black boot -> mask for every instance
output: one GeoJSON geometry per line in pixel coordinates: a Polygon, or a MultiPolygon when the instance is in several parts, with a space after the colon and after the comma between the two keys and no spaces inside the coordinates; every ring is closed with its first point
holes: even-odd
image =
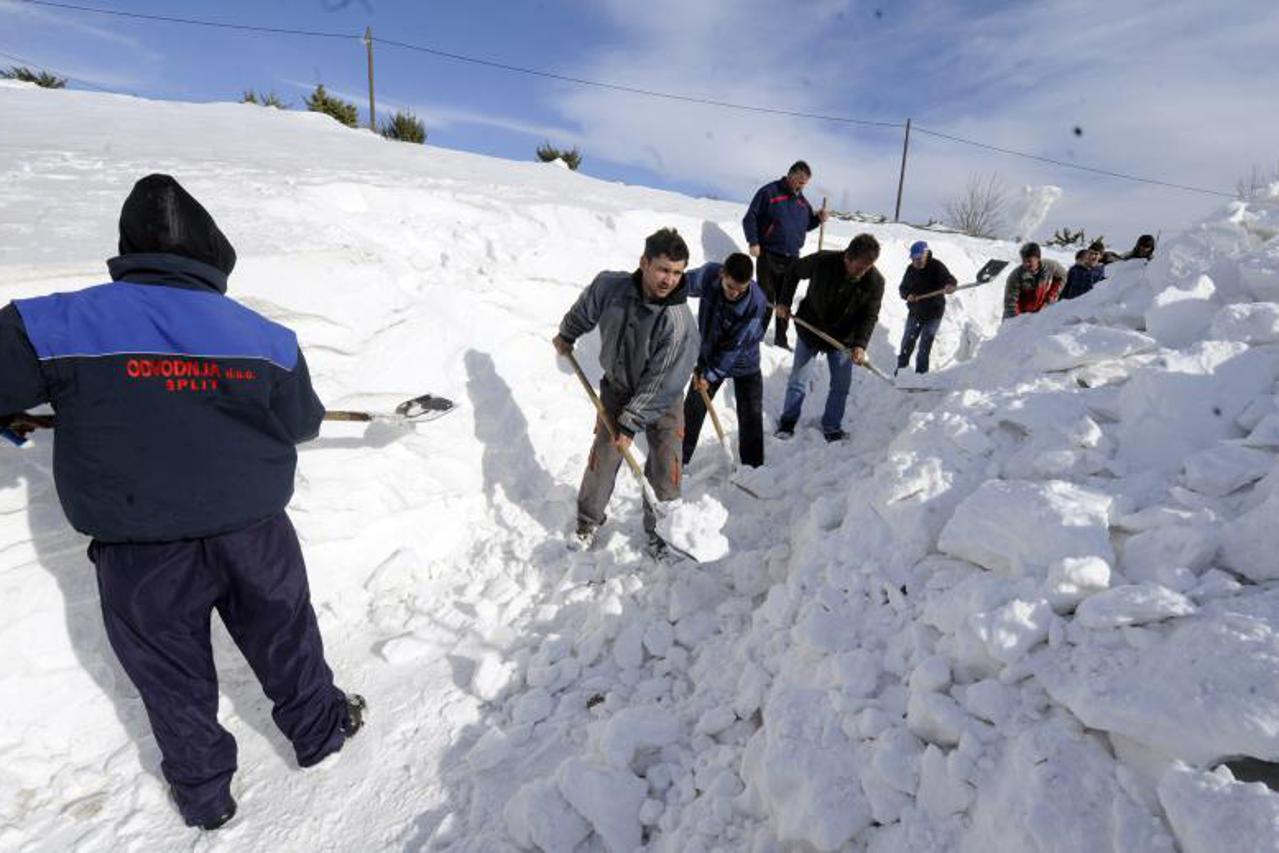
{"type": "Polygon", "coordinates": [[[347,715],[342,725],[342,730],[348,740],[355,736],[364,724],[364,716],[367,709],[366,699],[358,694],[347,694],[346,698],[347,708],[347,715]]]}

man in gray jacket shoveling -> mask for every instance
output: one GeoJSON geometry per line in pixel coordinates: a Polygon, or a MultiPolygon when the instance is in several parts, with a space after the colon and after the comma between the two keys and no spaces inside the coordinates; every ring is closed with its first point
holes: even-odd
{"type": "MultiPolygon", "coordinates": [[[[593,544],[597,529],[605,522],[607,505],[614,488],[617,471],[636,434],[645,433],[649,443],[644,473],[658,499],[665,501],[680,497],[684,389],[689,381],[700,348],[697,327],[687,303],[687,288],[683,274],[690,254],[683,238],[673,229],[662,229],[648,237],[636,272],[601,272],[565,315],[552,342],[561,356],[570,354],[577,339],[598,325],[601,338],[600,363],[604,371],[599,394],[611,425],[596,419],[595,436],[578,496],[577,528],[570,546],[585,550],[593,544]]],[[[665,557],[666,545],[657,533],[654,510],[645,500],[644,523],[650,556],[665,557]]]]}

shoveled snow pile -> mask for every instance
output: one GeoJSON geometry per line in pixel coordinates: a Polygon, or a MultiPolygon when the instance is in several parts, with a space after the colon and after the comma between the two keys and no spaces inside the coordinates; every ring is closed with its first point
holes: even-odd
{"type": "MultiPolygon", "coordinates": [[[[639,490],[623,471],[596,549],[576,554],[565,547],[594,414],[573,377],[562,373],[549,342],[561,314],[599,268],[631,269],[647,232],[672,224],[688,237],[696,264],[740,247],[740,206],[599,182],[575,173],[384,141],[319,117],[242,106],[167,104],[0,83],[0,300],[100,282],[121,199],[146,171],[171,171],[210,209],[241,254],[230,293],[298,331],[322,396],[333,409],[436,392],[461,402],[459,412],[415,430],[333,425],[302,452],[292,513],[304,541],[321,628],[339,684],[369,697],[369,724],[330,770],[298,773],[251,673],[222,631],[214,638],[224,694],[220,718],[240,741],[239,816],[224,830],[196,841],[168,805],[144,711],[105,642],[85,540],[65,525],[51,486],[49,436],[0,458],[0,645],[9,651],[0,667],[0,847],[7,849],[338,849],[615,851],[793,850],[1131,851],[1276,849],[1279,795],[1235,780],[1223,759],[1279,760],[1279,332],[1279,198],[1231,208],[1159,247],[1155,261],[1118,263],[1090,295],[999,325],[1000,282],[952,298],[924,391],[906,394],[859,370],[852,389],[849,444],[827,445],[814,425],[827,384],[822,370],[793,442],[767,444],[761,501],[725,484],[714,435],[702,435],[676,527],[693,542],[730,544],[722,558],[697,565],[644,558],[639,490]]],[[[965,281],[990,257],[1015,258],[1016,246],[930,233],[933,250],[965,281]]],[[[870,229],[884,246],[880,267],[895,286],[917,232],[907,227],[830,223],[828,246],[870,229]]],[[[905,309],[890,297],[868,352],[890,366],[905,309]]],[[[779,410],[790,355],[764,347],[766,417],[779,410]]],[[[598,379],[597,337],[579,342],[581,363],[598,379]]]]}

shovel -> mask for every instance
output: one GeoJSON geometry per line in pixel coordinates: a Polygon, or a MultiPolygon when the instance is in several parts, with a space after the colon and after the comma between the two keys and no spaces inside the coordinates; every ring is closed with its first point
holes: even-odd
{"type": "MultiPolygon", "coordinates": [[[[456,404],[449,399],[431,394],[426,394],[398,403],[393,413],[337,410],[329,410],[324,413],[323,421],[378,422],[399,425],[409,425],[431,421],[448,414],[456,408],[456,404]]],[[[8,427],[0,431],[0,436],[14,444],[20,446],[25,443],[29,434],[36,429],[53,429],[57,425],[52,414],[34,414],[22,413],[16,417],[8,427]]]]}
{"type": "MultiPolygon", "coordinates": [[[[633,474],[641,490],[642,497],[646,505],[659,520],[674,518],[673,507],[676,501],[666,502],[660,501],[629,446],[621,451],[623,458],[633,474]]],[[[617,429],[590,381],[585,374],[576,358],[571,350],[562,354],[568,361],[591,401],[614,442],[618,439],[617,429]]],[[[672,551],[696,563],[702,562],[702,558],[665,538],[664,542],[672,551]]]]}
{"type": "MultiPolygon", "coordinates": [[[[956,286],[955,291],[974,288],[988,282],[1008,265],[1008,260],[991,259],[977,272],[976,281],[956,286]]],[[[947,289],[943,288],[916,296],[913,301],[918,301],[947,293],[947,289]]]]}
{"type": "Polygon", "coordinates": [[[754,498],[761,499],[760,495],[734,478],[737,473],[737,462],[712,402],[710,395],[705,388],[697,386],[705,407],[710,416],[713,425],[725,455],[726,465],[726,478],[729,483],[754,498]]]}
{"type": "MultiPolygon", "coordinates": [[[[807,329],[838,350],[852,358],[852,352],[850,348],[811,324],[791,313],[791,319],[798,325],[807,329]]],[[[876,367],[868,358],[859,363],[855,361],[853,363],[868,370],[876,376],[890,385],[894,384],[892,379],[876,367]]]]}

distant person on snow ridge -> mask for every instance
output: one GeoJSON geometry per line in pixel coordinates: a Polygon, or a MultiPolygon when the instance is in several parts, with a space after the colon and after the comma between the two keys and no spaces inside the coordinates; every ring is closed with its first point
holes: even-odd
{"type": "Polygon", "coordinates": [[[822,251],[808,255],[792,267],[786,278],[778,304],[786,317],[800,279],[809,279],[809,286],[795,316],[843,344],[849,352],[838,349],[801,324],[776,437],[785,440],[791,439],[800,416],[817,354],[826,354],[830,373],[830,385],[821,424],[827,442],[841,441],[846,437],[842,424],[851,383],[852,366],[866,362],[865,351],[877,322],[885,286],[884,278],[874,265],[880,253],[879,242],[871,234],[858,234],[844,251],[822,251]]]}
{"type": "Polygon", "coordinates": [[[760,366],[760,347],[771,310],[763,290],[752,278],[753,266],[750,258],[741,252],[728,255],[723,264],[710,263],[686,273],[690,296],[699,297],[698,324],[701,341],[696,369],[684,403],[685,434],[683,441],[683,463],[686,467],[692,459],[707,412],[700,392],[704,389],[712,399],[726,379],[732,379],[739,427],[739,451],[742,464],[754,467],[764,465],[764,447],[762,408],[763,381],[760,366]]]}
{"type": "MultiPolygon", "coordinates": [[[[809,165],[802,160],[793,163],[784,177],[762,187],[757,191],[742,220],[744,232],[751,256],[758,258],[758,282],[771,303],[777,303],[782,282],[797,259],[805,242],[807,232],[817,227],[828,218],[825,210],[814,211],[802,192],[812,175],[809,165]]],[[[788,318],[778,312],[774,338],[775,345],[789,349],[787,338],[788,318]]]]}
{"type": "Polygon", "coordinates": [[[1153,256],[1156,246],[1154,235],[1142,234],[1137,240],[1132,250],[1121,257],[1124,260],[1139,259],[1144,260],[1150,260],[1153,256]]]}
{"type": "Polygon", "coordinates": [[[1096,259],[1095,263],[1103,267],[1106,265],[1125,259],[1123,256],[1106,248],[1102,240],[1098,239],[1093,241],[1087,249],[1095,254],[1096,259]]]}
{"type": "MultiPolygon", "coordinates": [[[[599,394],[617,437],[612,439],[608,425],[596,419],[595,436],[578,494],[577,526],[571,546],[585,550],[593,544],[598,528],[605,522],[607,507],[624,454],[637,434],[644,432],[649,440],[645,474],[659,501],[680,497],[683,424],[683,392],[698,357],[698,331],[687,303],[688,290],[683,273],[690,253],[677,230],[662,229],[649,236],[635,272],[600,272],[564,316],[552,343],[561,355],[570,353],[576,340],[598,326],[601,340],[600,363],[604,371],[599,394]]],[[[662,560],[669,554],[665,542],[657,535],[655,514],[645,502],[644,521],[649,555],[662,560]]]]}
{"type": "Polygon", "coordinates": [[[1065,270],[1058,262],[1041,259],[1040,246],[1034,242],[1028,242],[1020,249],[1022,263],[1011,271],[1006,280],[1003,318],[1007,319],[1029,313],[1035,313],[1058,300],[1065,280],[1065,270]]]}
{"type": "Polygon", "coordinates": [[[1076,262],[1068,272],[1066,282],[1060,294],[1060,299],[1073,299],[1090,292],[1094,285],[1105,278],[1105,267],[1098,262],[1098,256],[1096,251],[1092,249],[1081,249],[1076,254],[1076,262]]]}
{"type": "Polygon", "coordinates": [[[229,788],[238,757],[234,738],[218,722],[218,686],[210,640],[210,614],[215,609],[272,701],[274,721],[293,745],[298,765],[308,767],[339,751],[362,725],[365,702],[334,687],[312,605],[301,547],[285,510],[293,491],[297,444],[315,437],[324,413],[294,333],[224,296],[236,252],[204,208],[168,175],[150,175],[137,182],[120,212],[119,256],[107,261],[113,283],[13,302],[0,312],[0,427],[22,422],[21,410],[49,401],[55,409],[54,474],[58,497],[72,526],[93,538],[87,552],[96,569],[106,636],[145,705],[175,804],[187,824],[211,831],[224,825],[237,811],[229,788]]]}
{"type": "Polygon", "coordinates": [[[897,371],[907,367],[918,339],[919,350],[916,362],[916,373],[923,374],[928,373],[931,348],[945,312],[946,294],[954,293],[958,282],[942,262],[936,259],[925,241],[917,241],[909,248],[911,261],[904,272],[898,294],[908,303],[908,314],[897,362],[897,371]]]}

